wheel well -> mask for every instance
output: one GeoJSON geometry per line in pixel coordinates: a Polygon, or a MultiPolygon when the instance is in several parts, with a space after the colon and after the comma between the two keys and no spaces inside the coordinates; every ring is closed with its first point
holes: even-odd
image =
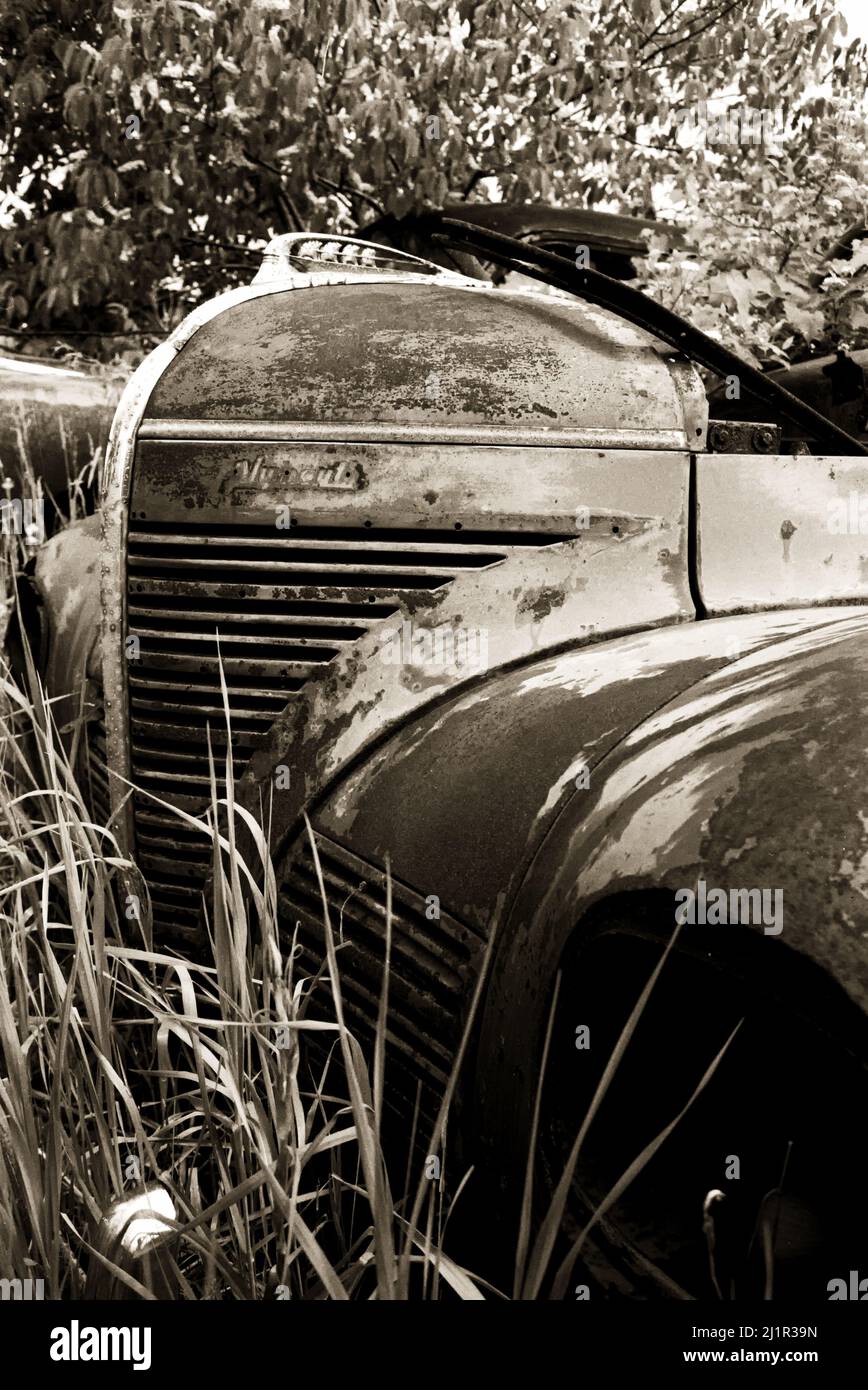
{"type": "MultiPolygon", "coordinates": [[[[736,926],[682,928],[678,949],[705,956],[705,964],[720,971],[723,979],[739,976],[761,997],[789,1010],[829,1038],[834,1038],[853,1056],[868,1060],[868,1017],[823,965],[791,947],[784,938],[768,938],[754,929],[736,926]],[[704,934],[691,940],[688,932],[704,934]]],[[[564,944],[560,964],[563,973],[584,943],[607,932],[620,931],[656,940],[663,949],[675,930],[675,891],[655,889],[622,892],[598,901],[583,915],[564,944]]]]}
{"type": "MultiPolygon", "coordinates": [[[[868,1233],[868,1207],[855,1191],[865,1142],[860,1122],[868,1095],[868,1027],[863,1013],[823,968],[774,939],[740,927],[702,926],[682,929],[601,1101],[582,1147],[575,1182],[574,1230],[580,1227],[640,1154],[650,1154],[601,1224],[602,1248],[620,1253],[605,1270],[656,1271],[658,1290],[668,1280],[698,1296],[712,1295],[703,1222],[704,1200],[716,1189],[724,1217],[719,1263],[729,1286],[755,1295],[766,1274],[755,1232],[769,1194],[781,1190],[780,1238],[773,1250],[776,1277],[787,1291],[819,1294],[868,1233]],[[660,1148],[647,1149],[665,1131],[660,1148]]],[[[542,1188],[551,1191],[623,1028],[675,929],[673,893],[625,893],[594,906],[571,935],[561,957],[560,984],[542,1098],[539,1153],[542,1188]]]]}

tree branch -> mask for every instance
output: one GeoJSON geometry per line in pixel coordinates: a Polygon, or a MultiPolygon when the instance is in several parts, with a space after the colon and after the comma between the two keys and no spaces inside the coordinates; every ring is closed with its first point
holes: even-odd
{"type": "Polygon", "coordinates": [[[353,198],[357,198],[372,207],[381,217],[385,215],[385,210],[374,198],[360,190],[347,186],[343,184],[339,185],[323,176],[317,175],[312,178],[312,183],[317,183],[343,197],[347,199],[350,204],[353,198]]]}

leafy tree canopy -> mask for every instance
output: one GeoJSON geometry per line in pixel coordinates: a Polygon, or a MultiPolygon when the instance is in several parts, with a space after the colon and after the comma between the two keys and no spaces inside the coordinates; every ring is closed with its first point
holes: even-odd
{"type": "Polygon", "coordinates": [[[650,289],[731,341],[750,342],[759,357],[785,360],[838,331],[852,340],[866,329],[861,254],[835,263],[822,291],[812,282],[822,248],[865,214],[865,49],[847,39],[832,0],[578,0],[574,3],[380,0],[212,0],[0,0],[0,136],[7,200],[0,266],[0,316],[22,331],[167,331],[197,300],[250,277],[255,248],[274,232],[306,228],[354,231],[385,213],[404,218],[455,198],[553,202],[675,218],[688,228],[692,244],[676,253],[655,248],[648,269],[650,289]]]}

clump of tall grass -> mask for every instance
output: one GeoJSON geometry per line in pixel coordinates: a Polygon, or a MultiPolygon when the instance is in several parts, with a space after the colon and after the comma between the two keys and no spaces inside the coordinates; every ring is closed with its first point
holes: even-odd
{"type": "MultiPolygon", "coordinates": [[[[367,1059],[344,1022],[339,958],[312,830],[308,825],[323,901],[326,953],[316,978],[298,972],[295,951],[278,930],[277,887],[265,832],[234,796],[230,730],[224,771],[211,764],[211,808],[194,823],[211,838],[213,871],[205,906],[208,946],[196,959],[153,944],[147,887],[111,830],[93,820],[77,781],[82,724],[61,734],[31,663],[27,695],[5,670],[0,681],[0,1279],[42,1278],[46,1297],[390,1299],[497,1296],[497,1291],[451,1259],[443,1248],[449,1217],[465,1182],[452,1194],[422,1171],[399,1197],[392,1189],[380,1133],[384,1110],[391,906],[387,897],[384,981],[373,1059],[367,1059]],[[145,1258],[131,1258],[118,1233],[119,1203],[156,1191],[165,1213],[145,1258]],[[327,1018],[311,1007],[313,989],[323,976],[332,1002],[327,1018]]],[[[732,1039],[725,1043],[676,1117],[638,1155],[566,1250],[562,1225],[582,1145],[672,947],[673,937],[624,1026],[542,1220],[534,1220],[534,1163],[542,1082],[538,1092],[517,1234],[513,1298],[565,1297],[570,1274],[594,1227],[662,1145],[709,1081],[732,1039]]],[[[450,1083],[427,1148],[443,1157],[450,1103],[483,980],[479,981],[450,1083]]]]}
{"type": "Polygon", "coordinates": [[[200,822],[213,838],[214,877],[207,907],[209,948],[195,961],[150,944],[148,893],[111,832],[91,819],[39,685],[29,699],[6,674],[2,677],[4,788],[0,813],[0,1061],[0,1278],[43,1278],[46,1297],[157,1296],[167,1290],[185,1298],[309,1298],[482,1296],[480,1284],[447,1258],[418,1223],[418,1203],[394,1201],[378,1134],[383,1093],[383,1018],[372,1077],[361,1051],[343,1023],[337,950],[332,935],[323,969],[332,984],[333,1018],[309,1017],[311,985],[278,935],[274,874],[262,831],[234,801],[231,779],[223,790],[214,776],[212,813],[200,822]],[[114,1204],[156,1184],[169,1194],[176,1216],[157,1245],[159,1259],[136,1263],[107,1254],[104,1217],[114,1204]],[[258,863],[245,864],[236,844],[243,823],[258,863]],[[330,1045],[308,1058],[306,1044],[314,1031],[330,1045]]]}

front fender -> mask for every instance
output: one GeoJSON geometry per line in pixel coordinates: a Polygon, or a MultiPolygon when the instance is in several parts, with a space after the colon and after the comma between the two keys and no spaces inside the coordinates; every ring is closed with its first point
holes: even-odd
{"type": "Polygon", "coordinates": [[[44,670],[47,693],[54,701],[55,722],[63,730],[77,715],[83,698],[92,698],[99,678],[98,647],[101,626],[100,577],[99,571],[101,536],[99,516],[91,516],[70,525],[44,544],[37,559],[35,579],[42,606],[44,648],[47,654],[44,670]]]}
{"type": "MultiPolygon", "coordinates": [[[[781,931],[755,926],[765,951],[793,951],[833,979],[863,1013],[868,1013],[868,731],[864,717],[868,672],[868,614],[863,611],[843,621],[793,636],[718,670],[643,720],[594,769],[588,789],[574,794],[534,859],[503,930],[492,975],[481,1036],[478,1075],[486,1078],[479,1104],[493,1114],[505,1105],[527,1116],[532,1102],[549,992],[566,945],[576,930],[611,897],[623,908],[624,894],[662,894],[675,926],[673,894],[705,880],[708,889],[765,889],[782,892],[781,931]]],[[[727,925],[685,925],[711,954],[727,925]]]]}
{"type": "MultiPolygon", "coordinates": [[[[794,634],[852,625],[852,611],[841,607],[749,615],[667,627],[587,646],[490,674],[474,688],[425,709],[333,784],[313,814],[315,826],[372,863],[382,864],[388,854],[395,875],[439,898],[450,912],[486,934],[514,918],[517,893],[529,902],[550,890],[549,880],[538,880],[533,868],[551,836],[561,836],[572,823],[591,834],[592,816],[605,814],[603,793],[621,750],[691,690],[704,691],[711,675],[742,667],[746,654],[790,650],[794,634]],[[589,772],[589,788],[583,789],[582,768],[589,772]]],[[[600,861],[601,894],[622,876],[617,863],[600,861]]],[[[580,863],[583,846],[571,848],[580,863]]]]}

